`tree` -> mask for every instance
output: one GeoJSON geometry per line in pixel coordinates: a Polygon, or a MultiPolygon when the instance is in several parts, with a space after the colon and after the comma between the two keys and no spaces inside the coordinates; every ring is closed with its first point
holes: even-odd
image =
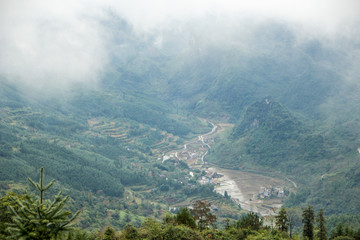
{"type": "Polygon", "coordinates": [[[226,199],[230,199],[231,198],[230,194],[229,196],[227,191],[224,192],[224,196],[226,199]]]}
{"type": "Polygon", "coordinates": [[[291,239],[292,237],[292,231],[294,226],[302,224],[301,223],[301,212],[299,208],[288,208],[287,211],[287,215],[289,222],[289,235],[291,239]]]}
{"type": "Polygon", "coordinates": [[[231,228],[230,223],[230,219],[228,218],[226,218],[225,223],[225,230],[229,230],[231,228]]]}
{"type": "Polygon", "coordinates": [[[126,222],[126,224],[131,222],[131,217],[128,210],[127,209],[124,217],[124,221],[126,222]]]}
{"type": "MultiPolygon", "coordinates": [[[[77,230],[69,232],[68,236],[67,236],[66,240],[92,240],[99,239],[97,235],[99,233],[93,232],[88,232],[84,230],[77,230]]],[[[60,239],[65,239],[63,238],[62,238],[60,239]]]]}
{"type": "Polygon", "coordinates": [[[162,227],[156,220],[151,218],[147,218],[142,224],[141,229],[141,231],[139,231],[139,238],[137,239],[161,239],[162,234],[163,236],[163,231],[162,227]]]}
{"type": "Polygon", "coordinates": [[[308,206],[307,208],[303,209],[303,215],[302,213],[303,220],[302,218],[303,226],[303,237],[306,239],[313,240],[314,234],[313,228],[314,218],[314,212],[312,206],[308,206]]]}
{"type": "Polygon", "coordinates": [[[51,181],[47,186],[43,187],[43,167],[40,170],[40,182],[36,183],[32,180],[28,178],[29,182],[38,190],[40,191],[40,198],[37,198],[27,195],[23,199],[13,198],[13,199],[19,207],[17,208],[10,206],[10,210],[12,214],[13,223],[9,224],[10,226],[8,229],[16,239],[23,239],[21,238],[32,240],[50,239],[55,238],[59,235],[73,230],[71,224],[75,218],[79,215],[80,211],[77,211],[71,218],[72,212],[63,210],[69,196],[63,197],[61,196],[62,192],[61,191],[55,196],[53,201],[43,201],[44,193],[46,191],[54,184],[55,180],[51,181]]]}
{"type": "Polygon", "coordinates": [[[327,233],[326,229],[325,224],[326,221],[324,216],[323,209],[320,209],[316,221],[317,219],[319,231],[317,232],[317,236],[319,240],[327,240],[327,233]]]}
{"type": "Polygon", "coordinates": [[[360,226],[356,232],[354,232],[354,236],[355,240],[360,240],[360,226]]]}
{"type": "Polygon", "coordinates": [[[335,233],[334,231],[331,235],[331,238],[340,237],[338,236],[343,236],[344,234],[342,223],[339,223],[336,227],[335,233]]]}
{"type": "Polygon", "coordinates": [[[263,223],[263,219],[253,212],[251,212],[246,215],[241,217],[237,223],[237,228],[249,228],[253,230],[258,230],[262,227],[263,223]]]}
{"type": "Polygon", "coordinates": [[[176,223],[178,224],[182,224],[187,226],[191,228],[195,228],[196,227],[196,223],[194,218],[192,217],[190,212],[188,208],[184,207],[186,208],[182,208],[176,215],[176,223]]]}
{"type": "Polygon", "coordinates": [[[138,232],[138,231],[135,227],[128,223],[124,228],[122,232],[122,236],[126,239],[139,239],[138,232]]]}
{"type": "Polygon", "coordinates": [[[281,208],[278,215],[276,215],[276,225],[281,232],[287,232],[288,230],[289,224],[289,220],[287,216],[287,212],[286,212],[285,208],[281,208]]]}
{"type": "Polygon", "coordinates": [[[115,233],[114,229],[108,226],[105,231],[104,233],[104,237],[103,240],[113,240],[115,237],[115,233]]]}
{"type": "Polygon", "coordinates": [[[216,220],[216,216],[215,215],[211,213],[211,208],[210,210],[211,203],[210,203],[206,201],[197,200],[193,206],[193,208],[191,211],[191,213],[194,219],[197,221],[200,231],[209,227],[210,225],[214,227],[215,225],[216,220]]]}
{"type": "Polygon", "coordinates": [[[162,236],[158,239],[169,240],[203,240],[204,238],[200,236],[198,231],[194,229],[188,227],[184,225],[179,225],[175,226],[170,224],[166,224],[164,227],[164,230],[162,236]]]}
{"type": "Polygon", "coordinates": [[[275,227],[275,223],[276,217],[275,215],[270,215],[266,217],[266,221],[268,222],[268,226],[272,229],[276,228],[275,227]]]}
{"type": "Polygon", "coordinates": [[[338,237],[332,239],[334,240],[354,240],[354,238],[349,236],[340,236],[338,237]]]}
{"type": "Polygon", "coordinates": [[[12,214],[9,208],[11,206],[16,209],[20,207],[19,206],[13,199],[24,199],[25,195],[20,195],[13,192],[8,192],[6,195],[0,198],[0,239],[6,239],[9,234],[6,230],[6,227],[7,229],[9,223],[13,223],[12,218],[12,214]]]}

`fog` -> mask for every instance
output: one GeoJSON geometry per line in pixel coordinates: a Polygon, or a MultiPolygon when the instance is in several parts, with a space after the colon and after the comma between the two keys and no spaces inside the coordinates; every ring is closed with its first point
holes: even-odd
{"type": "Polygon", "coordinates": [[[70,1],[1,1],[0,32],[0,72],[11,80],[17,82],[25,89],[42,93],[46,90],[52,92],[67,89],[74,83],[96,83],[107,62],[106,35],[100,27],[99,22],[99,16],[88,12],[85,3],[77,5],[70,1]]]}
{"type": "Polygon", "coordinates": [[[302,1],[294,0],[275,0],[271,1],[265,0],[243,1],[231,0],[220,1],[216,0],[183,1],[171,1],[157,0],[153,1],[135,0],[130,4],[123,1],[114,5],[117,11],[132,22],[137,28],[146,29],[163,26],[170,20],[186,20],[200,18],[207,15],[212,15],[221,17],[225,16],[238,17],[244,16],[251,17],[276,18],[291,22],[297,22],[328,31],[337,31],[340,25],[353,21],[359,17],[360,2],[353,0],[347,0],[343,1],[335,0],[322,0],[314,1],[306,0],[302,1]]]}
{"type": "MultiPolygon", "coordinates": [[[[273,1],[263,0],[247,1],[225,0],[171,1],[159,0],[105,1],[35,1],[20,0],[6,1],[2,0],[0,4],[0,74],[24,89],[39,94],[45,91],[51,93],[70,90],[74,84],[82,84],[93,87],[106,71],[110,60],[111,51],[114,49],[113,32],[117,30],[104,23],[112,22],[112,17],[117,16],[126,20],[138,38],[146,38],[150,36],[157,36],[154,40],[154,46],[161,48],[163,34],[170,30],[180,28],[180,32],[190,31],[204,41],[218,41],[225,44],[228,34],[235,30],[245,38],[253,30],[248,26],[254,26],[258,22],[277,21],[287,24],[294,31],[299,33],[297,37],[299,41],[310,38],[325,39],[328,44],[338,44],[339,39],[348,44],[344,47],[351,49],[355,46],[359,49],[360,37],[359,25],[360,2],[356,0],[320,0],[316,1],[304,0],[277,0],[273,1]],[[247,25],[250,21],[254,25],[247,25]]],[[[349,51],[356,65],[359,59],[356,51],[349,51]]],[[[350,79],[356,74],[352,70],[350,79]]]]}

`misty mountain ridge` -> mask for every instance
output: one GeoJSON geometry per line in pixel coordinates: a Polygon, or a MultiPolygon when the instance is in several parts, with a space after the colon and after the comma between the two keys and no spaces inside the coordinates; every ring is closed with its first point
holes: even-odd
{"type": "MultiPolygon", "coordinates": [[[[105,205],[112,211],[131,209],[137,216],[161,215],[168,205],[206,196],[214,196],[211,187],[201,185],[189,178],[187,164],[179,165],[176,160],[161,161],[164,153],[176,149],[181,149],[187,141],[211,130],[211,125],[203,119],[219,123],[235,123],[230,133],[218,139],[206,158],[210,163],[233,169],[275,172],[294,180],[298,185],[297,192],[284,201],[287,206],[304,206],[309,203],[317,208],[324,208],[327,214],[359,213],[359,154],[356,149],[360,146],[359,108],[358,56],[352,53],[360,51],[359,43],[345,37],[321,36],[315,33],[309,35],[298,26],[293,26],[281,21],[255,21],[233,22],[225,27],[221,21],[211,17],[206,21],[178,23],[177,28],[170,27],[141,34],[123,19],[117,16],[110,16],[102,24],[107,33],[107,60],[96,73],[98,80],[76,82],[64,80],[64,88],[54,82],[54,90],[37,89],[32,92],[31,84],[24,89],[21,78],[2,74],[0,81],[0,180],[7,184],[11,182],[21,184],[29,176],[34,179],[39,167],[44,166],[49,177],[56,178],[74,198],[93,208],[100,208],[99,217],[87,211],[80,223],[84,226],[94,226],[94,219],[107,219],[105,205]],[[121,199],[119,206],[112,203],[121,199]],[[154,203],[159,205],[155,211],[154,203]]],[[[199,171],[194,177],[202,176],[199,171]]]]}
{"type": "Polygon", "coordinates": [[[320,119],[329,118],[326,114],[334,108],[338,111],[344,109],[329,101],[335,99],[353,107],[352,99],[355,95],[353,87],[358,88],[355,82],[344,81],[345,75],[354,68],[348,55],[349,49],[339,47],[342,40],[329,40],[315,37],[306,39],[300,34],[286,24],[274,21],[266,22],[248,23],[248,29],[242,27],[235,30],[231,27],[220,29],[221,24],[215,21],[203,29],[196,23],[191,31],[180,27],[176,30],[165,30],[159,35],[149,36],[138,43],[139,39],[134,37],[141,50],[136,52],[133,44],[127,43],[113,59],[115,65],[121,63],[122,73],[126,65],[124,79],[117,81],[125,86],[130,81],[133,87],[147,91],[154,91],[159,97],[193,109],[199,114],[211,115],[212,111],[230,116],[235,115],[239,118],[239,113],[248,105],[262,97],[271,95],[275,97],[292,109],[307,115],[314,119],[320,119]],[[161,37],[161,46],[154,44],[161,37]],[[212,35],[208,38],[214,41],[207,41],[206,35],[212,35]],[[144,83],[141,79],[148,79],[144,83]]]}

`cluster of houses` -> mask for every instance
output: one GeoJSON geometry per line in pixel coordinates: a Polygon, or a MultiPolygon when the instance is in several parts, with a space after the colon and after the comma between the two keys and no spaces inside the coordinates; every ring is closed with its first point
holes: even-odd
{"type": "Polygon", "coordinates": [[[223,175],[216,172],[213,172],[207,171],[206,175],[204,176],[199,180],[200,184],[208,184],[212,183],[212,179],[216,178],[220,178],[224,176],[223,175]]]}
{"type": "Polygon", "coordinates": [[[257,199],[272,198],[282,198],[285,197],[283,188],[274,187],[270,186],[266,187],[262,187],[261,186],[260,191],[257,196],[259,198],[257,199]]]}
{"type": "MultiPolygon", "coordinates": [[[[177,213],[181,208],[173,207],[169,207],[169,212],[173,213],[177,213]]],[[[211,203],[210,208],[212,211],[218,211],[219,209],[216,205],[212,204],[211,203]]],[[[190,210],[192,210],[195,208],[191,205],[186,207],[190,210]]]]}

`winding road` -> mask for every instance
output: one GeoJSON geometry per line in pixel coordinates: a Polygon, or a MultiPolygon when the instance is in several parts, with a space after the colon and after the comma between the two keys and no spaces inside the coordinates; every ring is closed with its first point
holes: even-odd
{"type": "MultiPolygon", "coordinates": [[[[249,173],[237,170],[230,170],[215,166],[205,167],[205,158],[211,148],[210,142],[213,141],[214,137],[221,126],[208,121],[212,126],[211,131],[205,134],[200,135],[194,140],[187,142],[181,150],[173,151],[166,154],[165,157],[172,156],[183,161],[187,162],[190,167],[200,169],[205,171],[208,173],[217,173],[223,176],[212,180],[212,183],[215,184],[215,191],[223,195],[227,192],[236,203],[240,204],[241,208],[245,210],[255,212],[263,216],[275,214],[274,210],[282,206],[281,199],[277,199],[269,201],[265,200],[259,200],[256,196],[262,186],[268,186],[269,184],[274,186],[279,185],[284,186],[285,184],[284,180],[265,176],[259,173],[249,173]],[[200,159],[201,164],[197,163],[200,159]]],[[[295,188],[297,188],[296,183],[285,176],[281,176],[295,188]]],[[[191,175],[192,172],[188,173],[191,175]]]]}

